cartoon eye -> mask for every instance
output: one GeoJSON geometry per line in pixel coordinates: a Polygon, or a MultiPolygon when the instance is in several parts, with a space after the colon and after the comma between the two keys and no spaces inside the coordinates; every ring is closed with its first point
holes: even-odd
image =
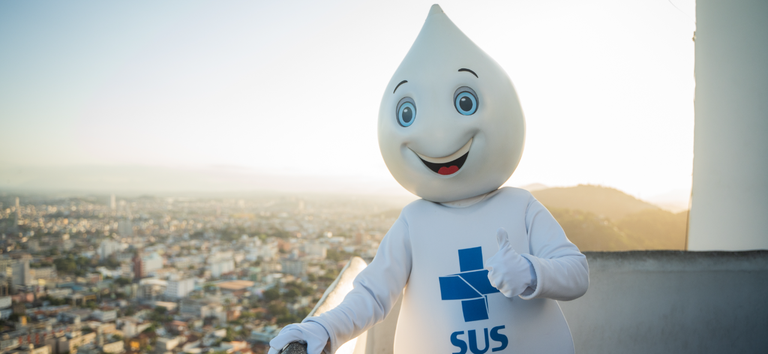
{"type": "Polygon", "coordinates": [[[454,104],[457,111],[463,115],[470,115],[474,114],[477,110],[478,106],[478,101],[477,96],[474,90],[468,87],[459,87],[454,95],[454,104]]]}
{"type": "Polygon", "coordinates": [[[409,97],[405,97],[398,102],[396,114],[398,122],[401,126],[406,127],[410,126],[414,121],[416,117],[416,109],[414,100],[409,97]]]}

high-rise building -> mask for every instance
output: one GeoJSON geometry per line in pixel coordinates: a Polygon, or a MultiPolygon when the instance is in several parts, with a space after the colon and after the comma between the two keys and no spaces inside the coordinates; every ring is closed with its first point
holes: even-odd
{"type": "Polygon", "coordinates": [[[116,198],[114,194],[112,194],[110,200],[110,207],[113,212],[117,211],[116,210],[117,205],[116,202],[116,198]]]}
{"type": "Polygon", "coordinates": [[[24,286],[33,285],[34,283],[29,262],[31,257],[28,256],[17,259],[12,265],[12,285],[24,286]]]}
{"type": "Polygon", "coordinates": [[[10,278],[12,275],[12,265],[15,261],[6,255],[0,255],[0,275],[10,278]]]}
{"type": "Polygon", "coordinates": [[[14,226],[18,226],[21,219],[21,211],[19,199],[17,196],[15,199],[15,221],[14,226]]]}
{"type": "Polygon", "coordinates": [[[144,277],[142,260],[141,253],[142,252],[137,252],[135,256],[133,258],[133,267],[134,279],[138,280],[144,277]]]}

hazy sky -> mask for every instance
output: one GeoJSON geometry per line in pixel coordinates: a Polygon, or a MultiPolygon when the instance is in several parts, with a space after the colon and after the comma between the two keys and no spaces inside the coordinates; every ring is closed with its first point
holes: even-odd
{"type": "MultiPolygon", "coordinates": [[[[358,178],[388,186],[396,185],[379,155],[376,130],[379,101],[390,78],[415,39],[433,1],[239,1],[85,2],[0,1],[0,164],[13,167],[138,166],[203,169],[224,166],[263,175],[332,179],[358,178]]],[[[507,184],[520,185],[537,182],[556,187],[589,182],[617,188],[642,198],[690,187],[693,147],[693,1],[658,0],[518,1],[443,1],[439,4],[458,27],[501,64],[515,83],[527,119],[527,140],[521,164],[507,184]]]]}

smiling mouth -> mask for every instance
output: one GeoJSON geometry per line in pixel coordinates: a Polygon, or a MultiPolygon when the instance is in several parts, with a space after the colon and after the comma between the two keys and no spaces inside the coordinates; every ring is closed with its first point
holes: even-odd
{"type": "Polygon", "coordinates": [[[461,169],[467,158],[473,139],[472,137],[464,146],[449,156],[437,158],[429,157],[418,153],[414,151],[424,164],[427,167],[434,172],[446,176],[456,174],[461,169]]]}

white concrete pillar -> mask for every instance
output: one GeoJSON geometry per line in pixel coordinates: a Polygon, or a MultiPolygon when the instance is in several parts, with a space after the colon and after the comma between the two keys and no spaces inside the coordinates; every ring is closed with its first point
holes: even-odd
{"type": "Polygon", "coordinates": [[[768,249],[768,0],[698,0],[695,59],[695,76],[696,80],[693,184],[692,204],[689,221],[688,250],[737,250],[768,249]]]}

